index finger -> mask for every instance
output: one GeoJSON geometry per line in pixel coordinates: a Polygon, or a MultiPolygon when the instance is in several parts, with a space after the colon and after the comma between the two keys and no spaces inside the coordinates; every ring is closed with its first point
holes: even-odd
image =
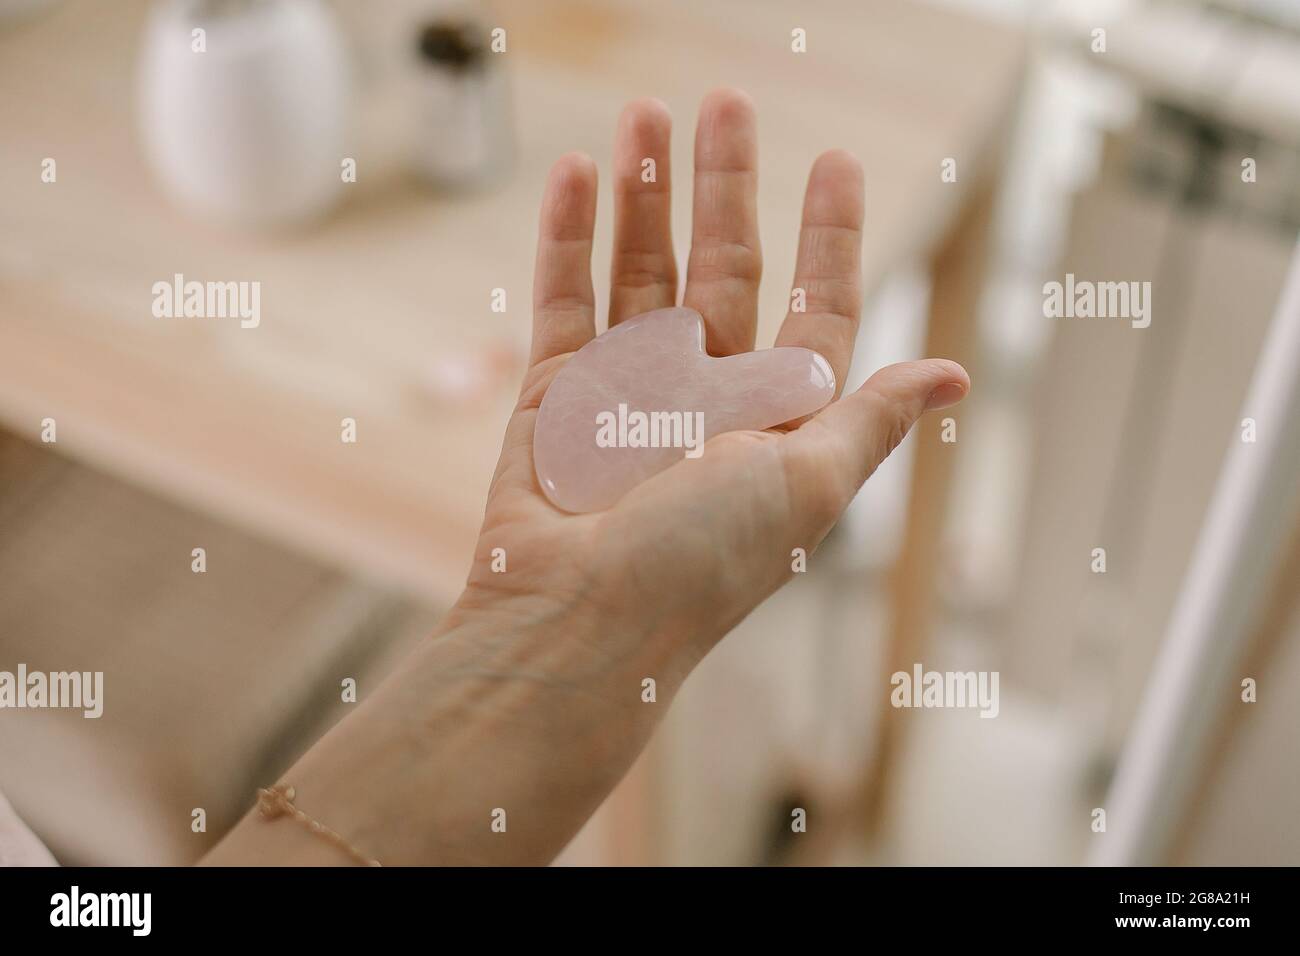
{"type": "Polygon", "coordinates": [[[837,397],[846,379],[859,323],[862,301],[861,249],[864,212],[864,189],[862,165],[850,154],[839,149],[822,154],[814,164],[807,183],[790,308],[776,340],[776,346],[799,346],[815,350],[826,358],[834,371],[837,397]]]}

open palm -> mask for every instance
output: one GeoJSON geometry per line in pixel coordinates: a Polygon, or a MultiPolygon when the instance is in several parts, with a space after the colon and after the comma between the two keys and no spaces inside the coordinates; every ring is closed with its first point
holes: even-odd
{"type": "MultiPolygon", "coordinates": [[[[861,486],[925,410],[959,402],[970,385],[962,366],[939,358],[882,368],[856,393],[840,399],[862,309],[861,232],[864,211],[863,176],[857,160],[841,150],[821,154],[812,167],[806,192],[793,286],[805,291],[806,310],[787,314],[775,345],[807,347],[824,355],[836,374],[837,400],[814,416],[773,430],[730,432],[710,439],[701,459],[679,462],[633,490],[608,512],[569,515],[549,503],[535,477],[532,446],[536,415],[546,389],[566,360],[597,334],[591,269],[597,171],[589,157],[575,153],[559,159],[550,173],[543,199],[535,277],[533,341],[529,365],[489,492],[485,520],[468,585],[451,618],[484,613],[534,621],[571,620],[575,611],[590,613],[616,654],[619,642],[669,638],[696,659],[791,576],[794,548],[811,554],[861,486]]],[[[754,107],[743,93],[721,89],[705,97],[696,134],[693,236],[682,303],[703,315],[709,354],[725,357],[754,349],[762,262],[756,213],[757,143],[754,107]]],[[[619,121],[614,154],[615,224],[609,326],[649,310],[677,305],[678,278],[670,227],[669,113],[658,100],[629,103],[619,121]],[[655,182],[641,179],[644,158],[656,160],[655,182]]]]}

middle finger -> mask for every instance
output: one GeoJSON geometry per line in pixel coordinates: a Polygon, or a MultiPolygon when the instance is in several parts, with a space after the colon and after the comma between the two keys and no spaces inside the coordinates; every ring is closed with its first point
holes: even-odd
{"type": "Polygon", "coordinates": [[[683,304],[698,311],[706,321],[706,350],[713,355],[730,355],[753,350],[756,335],[758,291],[762,262],[757,221],[757,136],[754,103],[741,91],[722,89],[710,93],[701,105],[695,144],[695,183],[692,242],[683,304]]]}

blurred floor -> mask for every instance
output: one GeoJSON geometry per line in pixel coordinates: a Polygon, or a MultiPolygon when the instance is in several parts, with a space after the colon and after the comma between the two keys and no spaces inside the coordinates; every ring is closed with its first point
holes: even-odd
{"type": "Polygon", "coordinates": [[[251,803],[255,788],[270,782],[351,705],[341,701],[341,681],[355,677],[360,699],[404,651],[430,632],[438,614],[65,459],[51,451],[0,432],[0,669],[104,671],[104,715],[95,721],[70,710],[21,710],[6,714],[0,745],[0,789],[63,864],[181,864],[196,860],[251,803]],[[192,810],[206,810],[207,832],[191,832],[192,810]],[[191,571],[194,548],[206,549],[207,572],[191,571]]]}

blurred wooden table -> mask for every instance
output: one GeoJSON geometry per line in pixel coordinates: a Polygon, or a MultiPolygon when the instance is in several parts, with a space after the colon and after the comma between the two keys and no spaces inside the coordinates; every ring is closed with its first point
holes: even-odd
{"type": "MultiPolygon", "coordinates": [[[[769,278],[763,293],[760,343],[769,342],[786,308],[804,178],[814,156],[833,145],[852,149],[865,164],[868,199],[864,265],[871,286],[892,268],[941,246],[966,203],[989,179],[1018,85],[1022,41],[1012,30],[901,0],[790,5],[554,2],[500,4],[486,19],[507,28],[519,156],[513,175],[492,192],[449,199],[425,191],[404,172],[400,65],[409,52],[411,3],[338,5],[363,54],[360,124],[353,150],[360,176],[340,211],[311,231],[277,236],[232,234],[192,220],[163,201],[141,159],[134,130],[133,80],[145,3],[73,0],[0,36],[0,422],[37,441],[42,418],[58,420],[58,449],[141,485],[396,587],[442,601],[459,591],[515,383],[501,384],[480,401],[456,404],[426,386],[446,357],[526,343],[536,209],[547,166],[562,151],[584,148],[598,160],[603,176],[596,271],[598,294],[605,302],[610,148],[617,109],[630,96],[657,95],[673,108],[678,123],[673,156],[679,183],[689,183],[693,112],[705,91],[721,83],[746,88],[760,107],[761,213],[769,278]],[[257,280],[262,284],[262,323],[256,331],[218,320],[161,320],[151,316],[151,285],[176,273],[198,280],[257,280]],[[342,417],[358,420],[357,444],[339,442],[342,417]],[[507,288],[509,312],[490,311],[491,289],[507,288]],[[794,27],[807,30],[808,53],[790,52],[794,27]],[[58,161],[57,184],[40,181],[44,157],[58,161]],[[958,182],[941,183],[940,164],[956,158],[958,182]]],[[[690,189],[675,196],[679,250],[689,234],[690,189]]]]}

